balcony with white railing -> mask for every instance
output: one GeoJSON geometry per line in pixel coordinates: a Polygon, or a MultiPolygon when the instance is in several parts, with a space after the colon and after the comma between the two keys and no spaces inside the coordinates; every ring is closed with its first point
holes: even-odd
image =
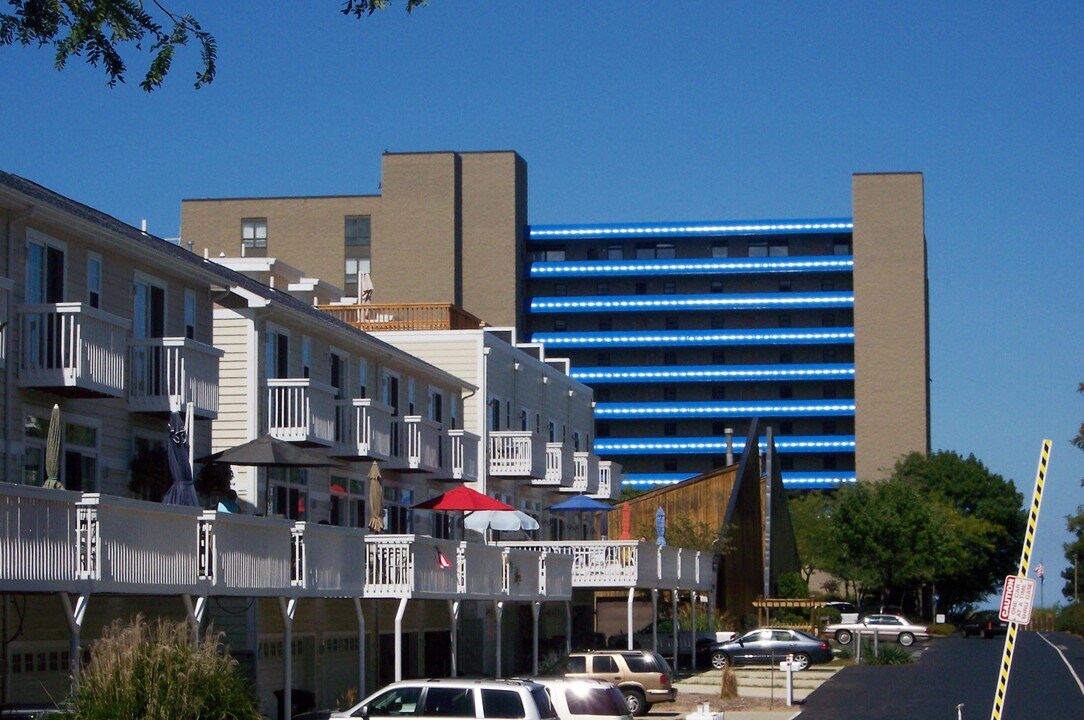
{"type": "Polygon", "coordinates": [[[1,484],[0,489],[0,592],[47,592],[76,591],[83,583],[75,542],[78,525],[76,503],[81,497],[80,493],[54,489],[7,484],[1,484]]]}
{"type": "Polygon", "coordinates": [[[281,440],[330,446],[334,443],[335,405],[335,388],[306,378],[267,379],[267,405],[268,431],[274,437],[281,440]]]}
{"type": "Polygon", "coordinates": [[[503,555],[502,590],[507,599],[517,601],[542,600],[542,572],[541,553],[509,547],[503,547],[503,555]]]}
{"type": "Polygon", "coordinates": [[[593,498],[601,500],[615,500],[620,497],[622,474],[622,466],[614,461],[600,460],[598,464],[599,481],[597,492],[588,494],[593,498]]]}
{"type": "Polygon", "coordinates": [[[479,543],[462,541],[457,548],[457,572],[459,592],[465,596],[477,599],[495,599],[503,596],[504,551],[500,547],[479,543]]]}
{"type": "Polygon", "coordinates": [[[337,527],[315,523],[297,522],[292,531],[292,583],[299,594],[316,597],[362,597],[365,578],[365,534],[355,529],[337,527]]]}
{"type": "Polygon", "coordinates": [[[540,552],[570,556],[573,560],[571,578],[573,588],[638,587],[658,587],[658,564],[654,545],[632,541],[547,541],[525,542],[500,542],[499,545],[540,552]]]}
{"type": "Polygon", "coordinates": [[[493,477],[532,479],[544,478],[546,473],[546,455],[545,444],[540,436],[530,431],[518,431],[504,430],[489,432],[489,472],[493,477]]]}
{"type": "Polygon", "coordinates": [[[399,420],[393,417],[391,407],[367,398],[356,398],[336,401],[335,430],[334,443],[328,455],[356,460],[371,460],[388,461],[392,455],[392,425],[399,420]]]}
{"type": "Polygon", "coordinates": [[[681,578],[679,559],[680,555],[680,549],[669,545],[656,546],[656,554],[659,582],[661,588],[671,588],[680,587],[679,582],[681,578]]]}
{"type": "Polygon", "coordinates": [[[460,595],[458,542],[414,535],[368,535],[365,539],[365,598],[403,598],[454,599],[460,595]]]}
{"type": "Polygon", "coordinates": [[[570,599],[572,592],[572,572],[575,558],[571,555],[543,552],[539,556],[541,565],[540,588],[543,597],[547,599],[570,599]]]}
{"type": "Polygon", "coordinates": [[[409,472],[424,472],[450,475],[450,469],[445,468],[450,459],[445,456],[444,439],[445,435],[441,424],[421,416],[404,416],[402,420],[406,442],[405,464],[399,467],[400,471],[409,472]]]}
{"type": "Polygon", "coordinates": [[[127,343],[131,325],[130,321],[81,303],[21,305],[17,310],[20,349],[19,382],[20,387],[36,388],[79,397],[121,397],[125,395],[127,343]]]}
{"type": "Polygon", "coordinates": [[[193,410],[197,417],[213,419],[217,417],[219,402],[219,362],[224,353],[220,349],[183,337],[133,339],[128,341],[128,407],[130,412],[167,413],[172,409],[183,408],[189,402],[193,402],[193,410]]]}
{"type": "Polygon", "coordinates": [[[478,448],[480,440],[479,436],[461,429],[447,431],[451,454],[451,480],[467,483],[477,481],[479,476],[478,471],[478,448]]]}
{"type": "Polygon", "coordinates": [[[572,448],[560,442],[549,442],[545,444],[546,460],[546,468],[543,476],[532,480],[532,486],[545,486],[563,490],[572,488],[575,468],[572,448]]]}
{"type": "Polygon", "coordinates": [[[574,476],[571,486],[560,488],[562,492],[568,492],[586,494],[592,494],[598,491],[599,473],[599,458],[591,452],[573,452],[574,476]]]}
{"type": "Polygon", "coordinates": [[[291,596],[293,589],[293,521],[208,511],[202,514],[199,523],[200,553],[200,574],[207,584],[207,593],[213,595],[254,596],[291,596]]]}

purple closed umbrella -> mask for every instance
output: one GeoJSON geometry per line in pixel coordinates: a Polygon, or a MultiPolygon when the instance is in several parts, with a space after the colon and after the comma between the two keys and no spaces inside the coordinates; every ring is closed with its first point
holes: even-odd
{"type": "Polygon", "coordinates": [[[199,501],[194,486],[192,469],[189,463],[189,441],[188,432],[184,425],[178,412],[174,411],[170,415],[168,426],[169,432],[169,441],[167,445],[167,456],[170,473],[173,479],[173,483],[163,498],[162,503],[167,504],[199,507],[199,501]]]}

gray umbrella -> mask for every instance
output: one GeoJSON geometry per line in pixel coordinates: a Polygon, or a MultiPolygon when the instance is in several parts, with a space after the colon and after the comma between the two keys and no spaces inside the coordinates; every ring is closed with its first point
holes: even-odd
{"type": "Polygon", "coordinates": [[[162,499],[163,504],[190,506],[199,507],[198,497],[194,488],[192,469],[189,463],[189,434],[182,422],[180,414],[174,410],[170,415],[168,424],[169,432],[169,440],[167,448],[167,456],[170,473],[173,479],[173,483],[162,499]]]}
{"type": "Polygon", "coordinates": [[[370,515],[368,523],[369,528],[375,532],[380,532],[384,530],[382,499],[382,490],[380,469],[377,462],[374,461],[369,472],[369,499],[370,515]]]}
{"type": "Polygon", "coordinates": [[[61,415],[58,403],[53,405],[47,437],[45,464],[46,478],[42,487],[59,489],[64,487],[58,480],[59,468],[59,460],[61,441],[61,415]]]}

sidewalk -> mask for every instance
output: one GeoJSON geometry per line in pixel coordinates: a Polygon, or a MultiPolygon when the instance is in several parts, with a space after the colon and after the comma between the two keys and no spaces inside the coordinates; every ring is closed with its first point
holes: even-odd
{"type": "MultiPolygon", "coordinates": [[[[802,710],[800,705],[786,706],[786,674],[766,667],[748,668],[735,668],[738,684],[739,698],[758,699],[766,706],[770,701],[771,707],[727,709],[726,702],[718,699],[722,671],[710,670],[675,682],[679,694],[675,709],[679,718],[686,718],[711,720],[711,715],[721,713],[726,720],[790,720],[802,710]],[[709,702],[709,715],[698,714],[700,704],[709,702]]],[[[841,668],[836,666],[815,666],[793,675],[794,701],[800,702],[825,682],[833,677],[841,668]]]]}

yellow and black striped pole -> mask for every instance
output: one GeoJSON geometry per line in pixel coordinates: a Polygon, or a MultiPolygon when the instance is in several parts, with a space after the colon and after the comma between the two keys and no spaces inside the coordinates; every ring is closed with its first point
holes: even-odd
{"type": "MultiPolygon", "coordinates": [[[[1051,446],[1051,440],[1044,440],[1035,483],[1017,577],[1026,578],[1035,536],[1051,446]]],[[[1007,689],[1012,658],[1018,627],[1017,622],[1010,622],[1007,631],[995,698],[990,720],[1001,720],[1002,712],[1007,689]]]]}

